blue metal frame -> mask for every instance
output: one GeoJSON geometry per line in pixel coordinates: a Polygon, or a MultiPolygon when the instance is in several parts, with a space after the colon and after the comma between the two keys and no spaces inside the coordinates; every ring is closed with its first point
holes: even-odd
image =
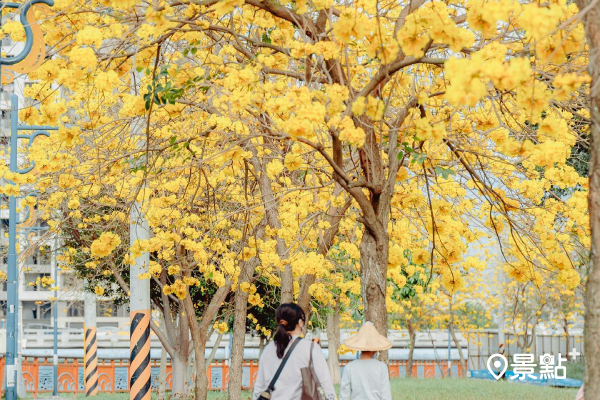
{"type": "MultiPolygon", "coordinates": [[[[6,326],[7,330],[5,375],[6,395],[6,400],[17,400],[16,384],[18,379],[14,361],[18,351],[18,325],[17,321],[18,305],[18,277],[16,244],[17,238],[17,224],[23,221],[17,221],[17,197],[10,195],[9,204],[9,238],[7,282],[7,319],[6,326]]],[[[29,139],[29,146],[38,135],[50,136],[47,131],[58,129],[54,127],[42,126],[18,125],[18,96],[14,93],[11,99],[11,138],[10,169],[11,173],[26,174],[34,168],[34,163],[28,168],[18,169],[18,147],[19,139],[29,139]],[[34,131],[29,134],[19,134],[20,131],[34,131]]],[[[34,38],[30,23],[27,18],[27,14],[32,5],[39,4],[54,5],[54,0],[29,0],[22,3],[0,1],[0,10],[6,8],[20,10],[20,22],[24,28],[26,36],[25,46],[21,52],[14,57],[0,57],[0,76],[2,65],[14,65],[24,60],[32,50],[34,38]]]]}
{"type": "MultiPolygon", "coordinates": [[[[9,238],[7,284],[7,320],[6,363],[6,400],[16,400],[17,396],[16,392],[17,372],[15,366],[15,359],[18,349],[18,321],[17,317],[18,309],[18,272],[16,247],[17,237],[17,225],[23,222],[18,218],[17,209],[17,196],[9,196],[9,238]],[[14,374],[11,380],[10,373],[14,374]]],[[[25,174],[32,170],[35,166],[34,162],[27,168],[18,168],[18,144],[20,139],[29,140],[29,147],[39,135],[49,136],[48,130],[55,130],[59,128],[48,126],[18,125],[18,96],[14,93],[11,99],[11,127],[10,160],[9,170],[14,173],[25,174]],[[29,134],[19,134],[20,131],[34,131],[29,134]]]]}
{"type": "Polygon", "coordinates": [[[25,46],[21,53],[14,57],[0,57],[0,65],[14,65],[24,60],[30,54],[33,44],[33,33],[29,21],[27,21],[27,13],[32,5],[39,4],[45,4],[51,7],[54,3],[54,0],[31,0],[24,3],[4,2],[0,2],[0,9],[5,8],[20,9],[20,20],[25,30],[26,38],[25,46]]]}
{"type": "Polygon", "coordinates": [[[53,266],[54,272],[54,293],[53,316],[53,336],[54,334],[53,343],[53,367],[54,377],[53,396],[58,396],[58,350],[57,341],[58,331],[57,327],[58,299],[57,286],[58,288],[58,264],[56,259],[58,248],[58,242],[55,237],[53,254],[54,260],[53,266]]]}

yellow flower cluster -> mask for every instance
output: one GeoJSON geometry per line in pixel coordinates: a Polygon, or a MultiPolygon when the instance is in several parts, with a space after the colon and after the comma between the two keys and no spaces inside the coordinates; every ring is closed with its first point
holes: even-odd
{"type": "Polygon", "coordinates": [[[77,37],[77,44],[81,46],[84,45],[92,45],[99,49],[102,45],[103,39],[103,34],[100,29],[90,25],[84,27],[81,31],[78,32],[77,37]]]}
{"type": "Polygon", "coordinates": [[[221,322],[217,321],[215,321],[213,325],[213,329],[218,332],[223,334],[226,333],[229,329],[229,328],[226,322],[222,321],[221,322]]]}
{"type": "Polygon", "coordinates": [[[351,353],[351,354],[355,353],[355,351],[347,347],[343,344],[338,348],[338,354],[343,355],[351,353]]]}
{"type": "Polygon", "coordinates": [[[83,68],[90,67],[96,63],[96,57],[94,52],[92,48],[86,47],[74,47],[69,54],[70,59],[74,65],[83,68]]]}
{"type": "Polygon", "coordinates": [[[256,293],[257,289],[255,285],[248,282],[244,282],[240,284],[240,289],[245,292],[252,294],[256,293]]]}
{"type": "Polygon", "coordinates": [[[3,23],[0,31],[2,34],[6,34],[10,36],[10,38],[14,41],[20,42],[25,41],[26,36],[25,35],[25,31],[23,26],[21,23],[14,20],[9,20],[3,23]]]}
{"type": "Polygon", "coordinates": [[[471,31],[456,26],[455,22],[450,19],[450,12],[445,3],[438,1],[427,3],[416,11],[408,16],[404,25],[398,32],[397,39],[404,53],[409,56],[420,57],[424,56],[424,48],[431,39],[448,45],[453,52],[459,52],[462,48],[472,46],[475,37],[471,31]]]}
{"type": "Polygon", "coordinates": [[[90,247],[91,255],[100,258],[105,257],[111,254],[121,243],[121,239],[117,234],[110,232],[103,232],[99,238],[93,241],[90,247]]]}
{"type": "Polygon", "coordinates": [[[187,286],[182,280],[178,279],[172,284],[170,285],[165,285],[163,288],[163,293],[167,295],[174,294],[180,299],[185,299],[187,296],[187,286]]]}
{"type": "Polygon", "coordinates": [[[175,275],[179,274],[179,273],[181,269],[178,265],[170,265],[167,271],[169,275],[175,275]]]}
{"type": "Polygon", "coordinates": [[[300,154],[296,154],[292,152],[288,152],[285,157],[284,162],[284,164],[285,168],[289,171],[295,171],[299,169],[302,165],[303,163],[302,155],[300,154]]]}
{"type": "Polygon", "coordinates": [[[267,327],[262,327],[259,323],[258,325],[258,320],[252,315],[254,314],[249,313],[247,317],[254,325],[254,329],[257,331],[262,333],[264,337],[268,337],[267,338],[271,337],[272,331],[266,328],[267,327]]]}
{"type": "Polygon", "coordinates": [[[154,261],[150,261],[149,269],[149,273],[150,273],[155,277],[159,277],[162,271],[162,269],[161,265],[154,261]]]}
{"type": "Polygon", "coordinates": [[[455,293],[463,289],[465,284],[464,279],[458,270],[446,269],[442,275],[442,283],[445,288],[451,293],[455,293]]]}
{"type": "Polygon", "coordinates": [[[365,15],[359,11],[354,9],[346,9],[340,16],[339,20],[333,25],[333,34],[337,40],[348,43],[353,39],[360,39],[364,37],[366,29],[368,25],[368,21],[365,15]]]}
{"type": "Polygon", "coordinates": [[[257,306],[255,307],[263,308],[264,306],[263,300],[259,294],[258,293],[254,293],[254,294],[249,295],[248,299],[248,303],[252,306],[257,306]]]}
{"type": "Polygon", "coordinates": [[[566,268],[558,273],[557,280],[566,287],[571,290],[575,289],[579,286],[581,282],[581,278],[579,274],[575,269],[571,268],[566,268]]]}
{"type": "Polygon", "coordinates": [[[350,117],[346,117],[339,123],[340,131],[338,135],[339,139],[346,142],[358,147],[362,147],[365,143],[366,137],[365,131],[360,127],[356,128],[353,121],[350,117]]]}

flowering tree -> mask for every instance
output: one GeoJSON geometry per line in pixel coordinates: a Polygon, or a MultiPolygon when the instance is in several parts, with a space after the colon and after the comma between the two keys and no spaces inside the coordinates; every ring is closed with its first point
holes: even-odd
{"type": "MultiPolygon", "coordinates": [[[[382,332],[387,328],[386,291],[391,237],[389,231],[394,214],[409,216],[406,228],[414,227],[425,240],[412,242],[431,264],[431,273],[440,274],[446,286],[454,290],[462,286],[461,256],[468,242],[475,239],[467,221],[478,221],[495,234],[512,269],[538,283],[540,271],[563,270],[561,281],[579,276],[569,263],[571,233],[586,241],[586,226],[569,225],[585,212],[579,190],[567,200],[552,198],[540,202],[550,186],[579,185],[583,191],[583,182],[568,162],[570,149],[585,132],[585,112],[568,104],[587,80],[581,26],[574,24],[558,31],[556,27],[577,13],[576,7],[559,2],[546,6],[501,2],[449,6],[442,2],[378,5],[368,2],[346,5],[329,2],[288,5],[272,2],[223,2],[188,5],[185,19],[179,16],[177,7],[164,8],[165,21],[181,24],[204,45],[184,61],[199,66],[212,81],[203,104],[196,95],[193,105],[214,117],[232,122],[243,121],[251,132],[235,131],[240,140],[252,134],[268,136],[270,140],[301,142],[326,163],[331,177],[354,200],[363,229],[360,251],[365,317],[374,321],[382,332]],[[549,222],[557,233],[549,237],[543,220],[549,222]],[[558,212],[568,215],[569,219],[554,223],[558,212]],[[563,37],[561,47],[554,46],[558,35],[563,37]],[[227,58],[215,59],[215,53],[227,58]]],[[[199,93],[191,87],[186,93],[199,93]]]]}

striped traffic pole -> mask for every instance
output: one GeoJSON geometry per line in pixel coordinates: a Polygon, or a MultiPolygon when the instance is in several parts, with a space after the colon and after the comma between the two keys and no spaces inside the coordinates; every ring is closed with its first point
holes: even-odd
{"type": "MultiPolygon", "coordinates": [[[[131,315],[130,338],[130,400],[151,400],[150,334],[150,321],[151,317],[150,306],[150,279],[139,279],[140,274],[147,273],[149,264],[149,254],[146,252],[136,259],[131,268],[130,279],[130,311],[131,315]]],[[[136,203],[131,209],[130,242],[132,246],[138,240],[148,240],[149,236],[148,224],[140,209],[140,205],[136,203]]]]}
{"type": "Polygon", "coordinates": [[[86,292],[84,299],[85,322],[84,327],[84,376],[86,397],[96,396],[98,392],[98,369],[97,346],[96,308],[96,294],[86,292]]]}

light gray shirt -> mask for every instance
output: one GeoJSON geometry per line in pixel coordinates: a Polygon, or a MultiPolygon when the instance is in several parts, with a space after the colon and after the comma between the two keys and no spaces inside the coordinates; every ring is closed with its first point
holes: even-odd
{"type": "Polygon", "coordinates": [[[385,363],[375,359],[359,359],[351,362],[345,366],[340,387],[339,400],[392,400],[388,368],[385,363]]]}
{"type": "MultiPolygon", "coordinates": [[[[272,393],[271,400],[301,400],[302,392],[302,383],[301,368],[308,367],[309,364],[311,341],[303,338],[297,345],[291,354],[282,371],[275,385],[275,389],[272,393]]],[[[259,368],[254,386],[253,395],[253,400],[256,400],[268,387],[282,360],[277,357],[275,344],[272,342],[265,347],[259,361],[259,368]]],[[[336,396],[335,389],[333,384],[325,357],[319,345],[315,343],[313,347],[312,355],[314,371],[325,394],[325,400],[335,400],[336,396]]],[[[297,338],[293,337],[288,346],[286,353],[292,342],[297,338]]]]}

